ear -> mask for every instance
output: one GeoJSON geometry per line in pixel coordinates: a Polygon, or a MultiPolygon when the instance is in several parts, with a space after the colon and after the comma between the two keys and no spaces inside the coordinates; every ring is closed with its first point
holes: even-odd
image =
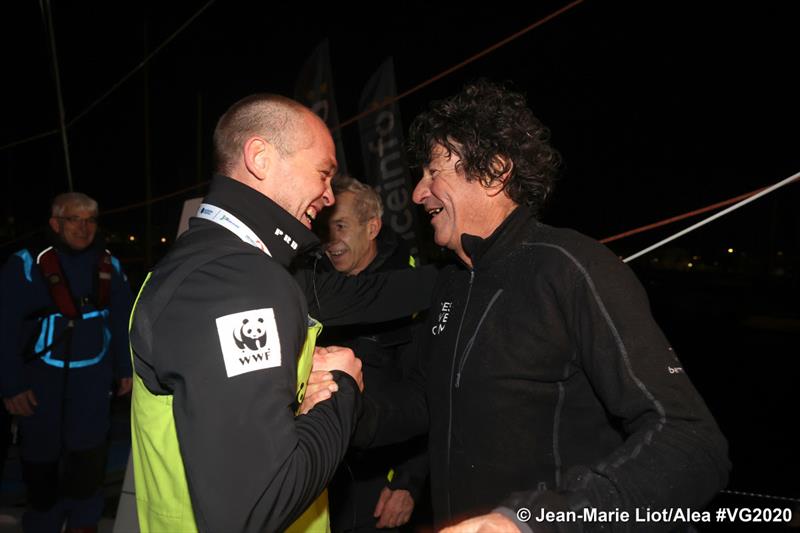
{"type": "Polygon", "coordinates": [[[367,226],[368,238],[373,241],[378,235],[382,227],[382,222],[380,217],[374,216],[368,220],[366,224],[367,226]]]}
{"type": "Polygon", "coordinates": [[[53,232],[57,234],[61,233],[60,232],[60,228],[59,221],[56,217],[50,217],[49,221],[49,225],[53,232]]]}
{"type": "Polygon", "coordinates": [[[495,196],[504,190],[508,179],[513,170],[514,166],[513,161],[509,158],[499,154],[495,154],[492,159],[491,166],[494,173],[499,175],[490,184],[484,184],[488,196],[495,196]]]}
{"type": "Polygon", "coordinates": [[[277,154],[275,148],[266,140],[259,136],[249,138],[244,144],[243,149],[243,156],[244,164],[250,174],[260,180],[265,180],[273,159],[277,154]]]}

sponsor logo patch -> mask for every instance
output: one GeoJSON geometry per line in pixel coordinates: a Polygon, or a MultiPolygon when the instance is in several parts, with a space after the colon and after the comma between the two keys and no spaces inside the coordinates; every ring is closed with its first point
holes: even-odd
{"type": "Polygon", "coordinates": [[[231,377],[250,372],[280,366],[281,362],[280,342],[275,321],[274,313],[272,308],[263,308],[226,315],[216,319],[216,324],[227,375],[231,377]]]}
{"type": "Polygon", "coordinates": [[[431,332],[434,336],[439,334],[443,332],[446,326],[449,319],[450,314],[452,311],[452,302],[442,302],[440,311],[438,315],[438,323],[433,327],[431,332]]]}

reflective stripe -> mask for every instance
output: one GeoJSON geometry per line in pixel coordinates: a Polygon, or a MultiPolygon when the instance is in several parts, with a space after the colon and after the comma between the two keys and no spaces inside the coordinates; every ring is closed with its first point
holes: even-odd
{"type": "MultiPolygon", "coordinates": [[[[61,313],[55,313],[48,316],[42,323],[42,331],[37,341],[35,349],[37,353],[52,345],[54,336],[56,318],[64,318],[61,313]]],[[[69,368],[83,368],[99,363],[105,356],[109,349],[111,341],[111,331],[104,322],[103,333],[103,346],[99,354],[92,358],[70,361],[69,368]]],[[[59,368],[64,368],[64,361],[53,357],[51,348],[40,358],[45,364],[59,368]]],[[[82,315],[83,320],[100,317],[107,322],[110,313],[108,309],[102,310],[87,312],[82,315]]]]}
{"type": "Polygon", "coordinates": [[[121,277],[122,275],[121,266],[120,262],[116,257],[112,256],[111,257],[111,262],[114,268],[121,277]]]}
{"type": "Polygon", "coordinates": [[[23,262],[23,267],[24,275],[28,282],[32,282],[32,271],[33,259],[30,253],[26,248],[15,253],[14,255],[20,257],[23,262]]]}
{"type": "Polygon", "coordinates": [[[39,264],[42,256],[46,253],[53,249],[53,248],[54,247],[50,246],[41,251],[37,256],[36,261],[37,264],[39,264]]]}

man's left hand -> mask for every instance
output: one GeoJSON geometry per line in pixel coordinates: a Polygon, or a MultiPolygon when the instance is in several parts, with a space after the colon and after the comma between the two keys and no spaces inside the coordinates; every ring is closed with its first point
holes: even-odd
{"type": "Polygon", "coordinates": [[[405,524],[409,521],[414,508],[414,501],[409,491],[401,489],[394,490],[384,487],[379,497],[373,516],[378,519],[376,526],[378,528],[393,528],[401,526],[405,524]]]}
{"type": "Polygon", "coordinates": [[[131,376],[126,378],[121,378],[119,381],[119,385],[117,389],[116,396],[123,396],[131,392],[133,382],[131,376]]]}
{"type": "Polygon", "coordinates": [[[490,513],[463,521],[453,526],[441,530],[440,533],[520,533],[519,529],[513,521],[499,513],[490,513]]]}

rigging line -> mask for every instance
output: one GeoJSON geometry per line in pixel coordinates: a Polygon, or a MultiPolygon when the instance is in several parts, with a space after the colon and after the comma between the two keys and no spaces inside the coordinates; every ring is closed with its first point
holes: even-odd
{"type": "MultiPolygon", "coordinates": [[[[471,57],[459,64],[450,68],[406,91],[384,102],[341,123],[332,130],[335,131],[344,127],[423,88],[497,49],[528,32],[582,3],[584,0],[575,0],[523,29],[471,57]]],[[[216,0],[210,0],[171,36],[139,64],[135,69],[125,76],[102,96],[72,119],[66,126],[70,127],[115,90],[137,71],[165,45],[212,4],[216,0]]],[[[55,129],[47,132],[16,141],[0,146],[0,151],[9,148],[48,136],[56,132],[55,129]]]]}
{"type": "Polygon", "coordinates": [[[682,214],[621,233],[616,235],[601,239],[598,241],[604,244],[630,236],[688,218],[729,205],[749,197],[765,189],[765,187],[740,195],[739,196],[682,214]]]}
{"type": "Polygon", "coordinates": [[[171,35],[142,60],[136,67],[123,77],[101,96],[70,120],[67,126],[70,127],[87,114],[117,89],[142,68],[158,53],[197,18],[209,7],[216,1],[210,0],[196,12],[171,35]]]}
{"type": "Polygon", "coordinates": [[[771,499],[775,500],[796,502],[800,503],[800,499],[798,498],[787,497],[770,495],[758,493],[747,492],[731,490],[720,490],[721,493],[740,496],[753,497],[765,499],[771,499]]]}
{"type": "Polygon", "coordinates": [[[423,82],[400,94],[386,99],[382,102],[340,123],[334,130],[340,129],[353,123],[421,89],[442,78],[447,76],[503,46],[582,3],[584,0],[575,0],[533,23],[521,30],[468,58],[460,63],[445,70],[423,82]]]}
{"type": "MultiPolygon", "coordinates": [[[[117,89],[148,62],[154,56],[190,24],[203,12],[214,3],[215,0],[210,0],[193,15],[169,37],[156,48],[138,64],[135,68],[116,83],[104,94],[83,110],[69,121],[66,125],[67,129],[84,116],[117,89]]],[[[58,133],[57,128],[49,131],[41,133],[0,146],[0,151],[40,139],[58,133]]]]}
{"type": "Polygon", "coordinates": [[[771,186],[766,188],[755,194],[685,229],[634,254],[622,260],[626,263],[643,255],[704,225],[733,211],[763,196],[800,178],[800,171],[793,175],[771,186]]]}
{"type": "Polygon", "coordinates": [[[209,184],[210,180],[206,180],[188,187],[147,200],[140,202],[100,212],[101,216],[118,213],[141,207],[161,201],[207,185],[209,184]]]}
{"type": "Polygon", "coordinates": [[[65,166],[67,178],[68,191],[73,191],[73,184],[68,141],[67,134],[67,126],[65,122],[65,112],[60,78],[60,74],[52,15],[52,11],[49,0],[40,1],[40,7],[46,28],[51,52],[54,77],[58,107],[59,125],[60,134],[64,153],[65,166]]]}
{"type": "Polygon", "coordinates": [[[54,129],[49,131],[40,133],[29,137],[8,143],[4,145],[0,146],[0,151],[33,141],[41,138],[48,137],[52,135],[56,134],[60,131],[58,129],[54,129]]]}
{"type": "MultiPolygon", "coordinates": [[[[115,214],[126,211],[146,205],[155,203],[184,193],[208,184],[211,180],[207,180],[191,186],[154,198],[150,200],[127,205],[109,210],[101,211],[98,215],[103,216],[111,214],[115,214]]],[[[26,233],[6,242],[0,243],[0,249],[15,243],[29,238],[43,231],[42,229],[38,229],[26,233]]]]}
{"type": "Polygon", "coordinates": [[[30,238],[44,231],[43,229],[36,229],[38,230],[33,230],[23,234],[6,242],[0,243],[0,249],[4,248],[13,244],[30,238]]]}

